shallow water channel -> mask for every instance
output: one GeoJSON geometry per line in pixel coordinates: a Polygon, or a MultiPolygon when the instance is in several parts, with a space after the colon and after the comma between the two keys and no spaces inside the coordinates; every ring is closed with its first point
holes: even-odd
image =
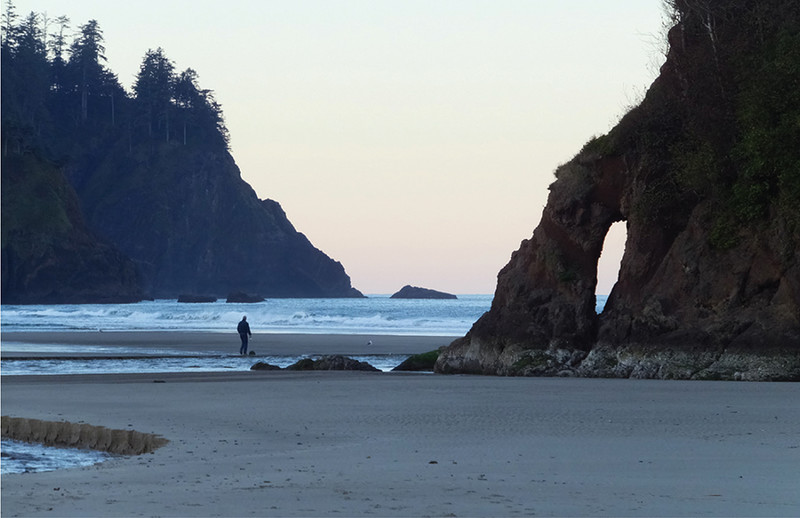
{"type": "Polygon", "coordinates": [[[11,440],[3,439],[0,445],[0,474],[24,473],[48,471],[88,466],[105,461],[114,457],[111,454],[93,450],[69,448],[57,448],[11,440]]]}

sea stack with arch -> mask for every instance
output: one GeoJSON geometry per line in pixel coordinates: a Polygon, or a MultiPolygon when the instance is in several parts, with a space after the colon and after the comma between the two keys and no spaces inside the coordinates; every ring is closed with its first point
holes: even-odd
{"type": "MultiPolygon", "coordinates": [[[[724,2],[731,12],[717,19],[715,47],[709,41],[702,15],[683,3],[678,25],[670,31],[670,50],[661,72],[639,106],[628,112],[608,134],[589,141],[572,160],[558,168],[539,225],[500,272],[492,308],[474,324],[470,332],[447,347],[437,359],[436,372],[511,375],[544,375],[695,379],[800,380],[800,218],[796,217],[797,191],[790,177],[764,164],[782,157],[748,157],[757,151],[742,144],[755,131],[775,132],[774,126],[760,127],[743,109],[759,110],[768,121],[772,108],[765,100],[790,96],[782,82],[764,80],[757,74],[740,74],[739,62],[763,62],[767,71],[780,59],[763,40],[751,37],[753,22],[743,5],[724,2]],[[597,264],[608,228],[616,221],[626,221],[627,240],[618,278],[602,314],[594,314],[597,264]],[[773,97],[744,96],[755,88],[775,90],[773,97]],[[765,184],[770,197],[758,196],[765,184]],[[756,166],[760,184],[752,184],[756,166]]],[[[799,164],[797,146],[782,143],[794,164],[799,164]]],[[[776,15],[771,24],[797,23],[776,15]]]]}

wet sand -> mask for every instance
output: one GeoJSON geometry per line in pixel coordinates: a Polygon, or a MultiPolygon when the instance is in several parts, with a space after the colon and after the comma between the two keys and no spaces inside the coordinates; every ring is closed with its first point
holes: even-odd
{"type": "MultiPolygon", "coordinates": [[[[98,356],[96,351],[87,354],[55,352],[50,351],[48,346],[79,346],[108,347],[107,355],[119,355],[114,349],[122,348],[147,350],[166,349],[188,353],[193,352],[204,353],[239,354],[240,340],[237,333],[195,332],[171,331],[135,332],[6,332],[2,333],[3,357],[35,356],[42,357],[52,356],[83,355],[98,356]]],[[[452,342],[456,337],[385,335],[322,334],[288,334],[255,332],[250,340],[248,349],[260,355],[340,354],[351,355],[390,354],[414,354],[432,351],[452,342]]]]}
{"type": "MultiPolygon", "coordinates": [[[[129,375],[20,376],[2,377],[2,414],[12,416],[76,422],[162,435],[171,442],[150,454],[119,458],[91,467],[40,473],[4,475],[2,481],[2,516],[796,516],[800,515],[800,384],[490,377],[399,373],[327,372],[228,372],[129,375]]],[[[346,344],[328,347],[324,337],[317,347],[328,352],[351,353],[346,344]]]]}

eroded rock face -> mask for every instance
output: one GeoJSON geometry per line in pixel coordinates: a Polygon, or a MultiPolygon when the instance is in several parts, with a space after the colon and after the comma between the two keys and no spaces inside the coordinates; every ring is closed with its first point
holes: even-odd
{"type": "MultiPolygon", "coordinates": [[[[686,6],[679,25],[669,33],[673,50],[641,105],[633,110],[607,135],[588,143],[573,160],[559,168],[539,225],[500,272],[491,310],[477,321],[466,336],[452,343],[438,358],[436,371],[508,375],[602,376],[680,379],[800,380],[800,227],[787,208],[800,202],[800,193],[787,188],[793,177],[780,175],[777,168],[756,170],[772,194],[759,200],[761,186],[752,183],[753,160],[744,144],[750,136],[749,111],[743,105],[750,90],[773,87],[737,68],[742,60],[770,60],[769,53],[762,56],[758,40],[741,36],[750,18],[728,6],[743,18],[720,19],[715,47],[711,47],[697,14],[686,6]],[[614,221],[626,221],[628,236],[619,276],[601,316],[594,313],[597,264],[606,233],[614,221]],[[715,56],[718,77],[708,80],[709,62],[715,56]],[[744,42],[725,52],[724,42],[744,42]]],[[[799,149],[786,144],[784,161],[800,163],[799,149]]],[[[791,47],[800,57],[800,37],[774,36],[791,47]]],[[[796,28],[798,20],[786,14],[775,18],[796,28]]],[[[780,90],[777,97],[794,95],[780,90]]],[[[798,112],[799,99],[790,105],[798,112]]]]}
{"type": "Polygon", "coordinates": [[[293,297],[363,297],[352,285],[343,266],[318,249],[301,233],[295,229],[278,202],[259,199],[252,187],[246,183],[230,154],[224,150],[199,151],[178,146],[168,148],[156,158],[133,160],[126,156],[109,156],[106,168],[97,168],[85,163],[74,167],[70,176],[83,205],[88,223],[136,262],[141,271],[145,289],[158,298],[172,298],[181,293],[202,293],[221,297],[233,291],[245,291],[272,298],[293,297]]]}
{"type": "Polygon", "coordinates": [[[530,240],[525,240],[499,275],[491,310],[477,321],[466,336],[452,343],[440,356],[435,370],[445,373],[459,372],[507,375],[553,375],[687,379],[800,380],[800,271],[796,256],[786,254],[787,243],[798,241],[778,220],[765,231],[742,230],[739,245],[728,250],[715,249],[709,242],[708,214],[710,201],[698,202],[686,218],[677,214],[672,226],[652,226],[636,218],[629,208],[637,203],[636,180],[644,171],[623,166],[626,162],[579,157],[562,171],[554,184],[541,221],[530,240]],[[601,316],[595,314],[596,267],[605,234],[613,221],[627,220],[628,238],[619,277],[601,316]]]}
{"type": "Polygon", "coordinates": [[[469,372],[487,374],[514,374],[529,349],[566,351],[571,363],[587,354],[595,342],[598,324],[595,308],[595,291],[598,260],[606,233],[613,222],[623,219],[620,207],[621,196],[624,191],[625,176],[620,174],[621,160],[592,161],[584,157],[560,168],[558,181],[551,185],[551,192],[540,223],[531,239],[524,241],[498,276],[498,284],[490,311],[477,321],[467,336],[455,342],[438,358],[437,370],[441,372],[469,372]]]}

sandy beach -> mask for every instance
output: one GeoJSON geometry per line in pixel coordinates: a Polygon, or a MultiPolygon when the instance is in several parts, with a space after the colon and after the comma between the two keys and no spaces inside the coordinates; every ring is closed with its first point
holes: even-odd
{"type": "MultiPolygon", "coordinates": [[[[251,372],[2,377],[2,415],[84,423],[161,435],[171,442],[150,454],[114,459],[95,466],[50,472],[4,475],[2,481],[2,516],[800,516],[800,384],[449,376],[427,373],[251,372]]],[[[325,335],[294,335],[317,352],[355,354],[365,340],[325,335]]],[[[429,351],[437,340],[402,337],[386,341],[386,350],[429,351]]],[[[125,336],[125,340],[153,347],[153,335],[125,336]]],[[[216,347],[213,337],[199,337],[191,347],[216,347]]]]}

